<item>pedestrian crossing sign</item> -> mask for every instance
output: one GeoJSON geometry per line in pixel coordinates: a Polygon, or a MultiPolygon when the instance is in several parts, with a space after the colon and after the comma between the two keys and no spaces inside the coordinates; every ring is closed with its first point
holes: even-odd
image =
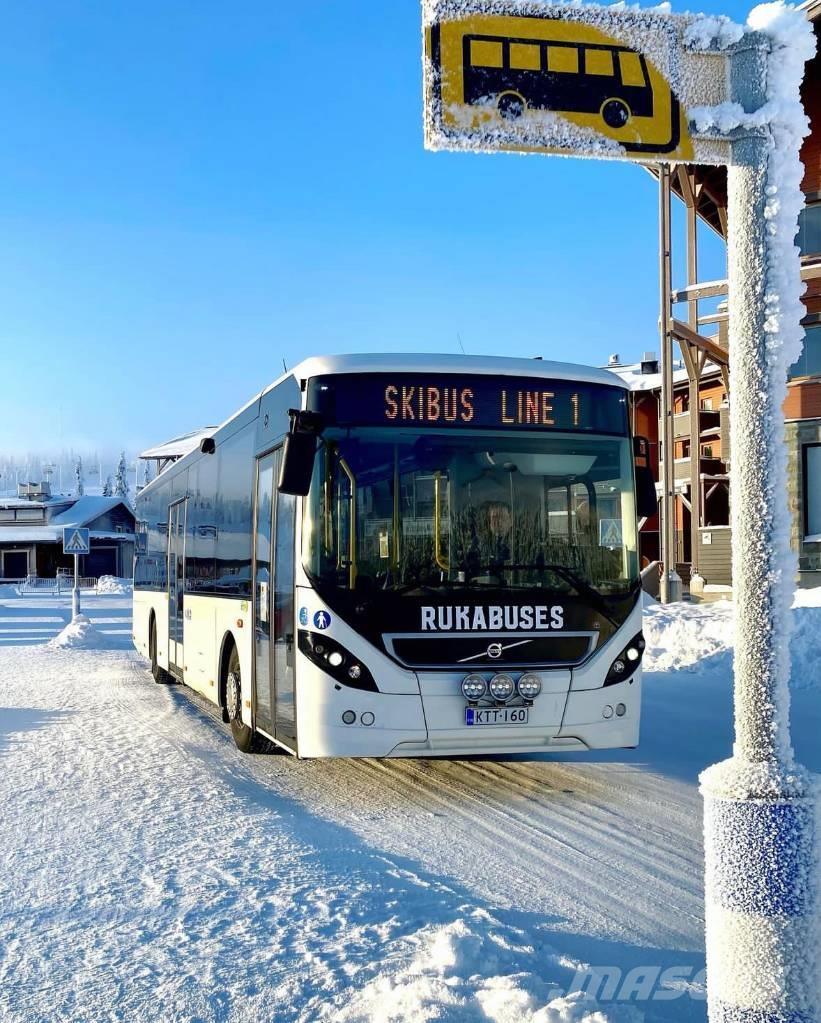
{"type": "Polygon", "coordinates": [[[71,527],[65,527],[63,530],[63,553],[68,554],[88,554],[90,550],[89,528],[71,527]]]}
{"type": "Polygon", "coordinates": [[[612,518],[604,518],[599,520],[599,529],[600,535],[599,542],[600,546],[612,548],[621,547],[623,543],[622,534],[622,525],[621,520],[612,518]]]}

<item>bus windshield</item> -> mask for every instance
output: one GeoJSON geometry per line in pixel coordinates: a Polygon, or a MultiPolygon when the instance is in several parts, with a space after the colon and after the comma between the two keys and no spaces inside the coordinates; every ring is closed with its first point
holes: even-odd
{"type": "Polygon", "coordinates": [[[584,596],[625,594],[637,585],[638,572],[632,448],[629,438],[556,433],[474,431],[410,431],[372,428],[355,430],[327,429],[317,456],[311,492],[306,502],[303,552],[306,570],[322,591],[325,587],[416,594],[453,588],[541,588],[584,596]]]}

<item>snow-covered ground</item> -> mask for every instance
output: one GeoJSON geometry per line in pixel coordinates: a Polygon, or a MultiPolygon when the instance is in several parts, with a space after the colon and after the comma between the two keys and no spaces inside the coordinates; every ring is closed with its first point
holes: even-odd
{"type": "MultiPolygon", "coordinates": [[[[636,751],[461,761],[297,761],[281,756],[246,757],[238,752],[214,711],[182,687],[157,686],[130,646],[130,597],[116,593],[83,599],[92,648],[51,644],[70,616],[67,598],[22,598],[0,589],[0,1019],[12,1021],[192,1020],[353,1021],[481,1021],[542,1023],[704,1019],[701,803],[695,785],[699,769],[728,755],[731,747],[731,604],[648,608],[648,650],[642,744],[636,751]]],[[[797,755],[811,770],[821,770],[821,671],[812,652],[821,630],[821,595],[800,593],[795,615],[793,716],[797,755]]]]}

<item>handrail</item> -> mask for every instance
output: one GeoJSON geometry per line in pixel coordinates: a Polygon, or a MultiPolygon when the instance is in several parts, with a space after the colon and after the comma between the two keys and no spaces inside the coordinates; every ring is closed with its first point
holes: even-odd
{"type": "Polygon", "coordinates": [[[332,466],[332,458],[330,449],[329,448],[325,462],[325,475],[323,483],[324,495],[324,510],[323,519],[324,545],[326,553],[331,552],[333,545],[333,517],[332,513],[333,491],[332,466]]]}
{"type": "Polygon", "coordinates": [[[356,478],[345,460],[340,457],[339,462],[340,467],[348,479],[350,486],[350,505],[349,546],[349,589],[354,590],[357,573],[356,556],[356,478]]]}
{"type": "Polygon", "coordinates": [[[450,568],[450,562],[444,559],[441,548],[441,499],[440,486],[442,478],[441,472],[437,471],[434,475],[434,555],[436,564],[442,571],[449,572],[450,568]]]}
{"type": "Polygon", "coordinates": [[[394,494],[392,522],[392,548],[390,564],[394,572],[398,571],[400,558],[399,544],[400,540],[400,481],[399,466],[398,445],[394,445],[394,457],[393,490],[394,494]]]}

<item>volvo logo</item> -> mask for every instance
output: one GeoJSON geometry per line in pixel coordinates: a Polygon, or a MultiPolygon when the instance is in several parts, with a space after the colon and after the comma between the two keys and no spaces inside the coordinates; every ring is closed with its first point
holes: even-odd
{"type": "Polygon", "coordinates": [[[528,644],[533,641],[530,639],[523,639],[517,641],[504,644],[500,642],[492,642],[484,651],[459,659],[458,664],[467,663],[488,657],[495,660],[500,658],[504,651],[528,644]]]}

